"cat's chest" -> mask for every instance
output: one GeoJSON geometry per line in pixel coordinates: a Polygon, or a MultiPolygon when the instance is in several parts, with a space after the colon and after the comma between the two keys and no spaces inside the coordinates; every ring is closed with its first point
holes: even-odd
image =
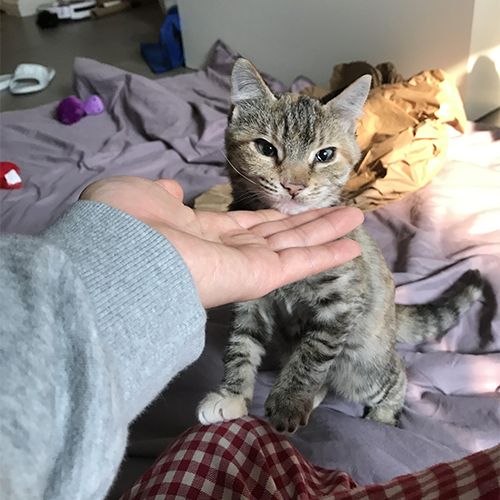
{"type": "Polygon", "coordinates": [[[318,314],[320,306],[319,304],[323,296],[322,287],[308,279],[288,285],[276,291],[269,297],[272,303],[272,308],[275,326],[279,333],[291,339],[298,339],[308,332],[312,321],[318,314]]]}
{"type": "Polygon", "coordinates": [[[282,296],[273,302],[273,313],[275,321],[276,329],[279,333],[291,339],[296,339],[302,337],[306,330],[309,323],[314,316],[314,307],[308,304],[294,300],[285,296],[282,296]]]}

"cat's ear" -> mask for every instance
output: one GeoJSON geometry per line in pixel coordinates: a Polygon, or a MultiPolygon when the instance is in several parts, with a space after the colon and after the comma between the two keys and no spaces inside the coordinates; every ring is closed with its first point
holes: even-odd
{"type": "Polygon", "coordinates": [[[231,101],[236,105],[244,101],[259,99],[275,100],[275,97],[258,72],[252,64],[247,60],[243,58],[238,58],[234,65],[231,78],[232,90],[231,101]]]}
{"type": "Polygon", "coordinates": [[[363,111],[363,107],[370,91],[371,83],[371,75],[363,75],[350,85],[341,93],[333,99],[326,103],[325,108],[334,109],[341,113],[343,117],[355,126],[357,120],[363,111]]]}

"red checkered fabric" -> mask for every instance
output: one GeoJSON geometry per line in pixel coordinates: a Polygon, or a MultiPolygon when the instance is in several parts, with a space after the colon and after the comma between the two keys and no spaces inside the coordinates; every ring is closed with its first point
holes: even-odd
{"type": "Polygon", "coordinates": [[[380,485],[358,486],[348,474],[315,466],[302,457],[285,436],[278,434],[265,422],[251,416],[217,425],[195,426],[187,431],[175,441],[124,496],[120,500],[162,500],[166,499],[209,500],[243,499],[248,500],[322,499],[336,500],[357,499],[365,500],[470,499],[500,500],[500,446],[474,454],[457,461],[439,464],[420,472],[399,477],[380,485]]]}

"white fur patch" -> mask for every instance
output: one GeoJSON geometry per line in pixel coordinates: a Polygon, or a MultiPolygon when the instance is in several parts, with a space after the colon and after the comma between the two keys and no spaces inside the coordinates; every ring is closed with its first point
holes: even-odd
{"type": "Polygon", "coordinates": [[[245,400],[243,396],[239,395],[224,396],[218,393],[213,392],[208,394],[200,404],[198,407],[198,420],[204,425],[237,419],[248,414],[245,400]]]}
{"type": "Polygon", "coordinates": [[[241,335],[235,336],[233,337],[233,341],[237,341],[241,351],[247,353],[249,359],[253,366],[257,367],[261,359],[265,352],[265,349],[261,346],[257,344],[250,338],[246,336],[241,335]]]}
{"type": "Polygon", "coordinates": [[[334,321],[339,315],[350,310],[350,304],[341,303],[337,303],[322,307],[318,307],[315,314],[316,318],[321,321],[328,322],[334,321]]]}
{"type": "Polygon", "coordinates": [[[321,403],[325,397],[328,392],[328,388],[325,386],[323,386],[314,397],[313,408],[314,409],[318,407],[321,403]]]}

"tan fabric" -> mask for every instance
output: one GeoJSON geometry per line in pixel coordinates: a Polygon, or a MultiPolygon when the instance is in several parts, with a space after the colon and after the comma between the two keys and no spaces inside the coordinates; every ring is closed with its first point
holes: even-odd
{"type": "Polygon", "coordinates": [[[341,89],[352,83],[365,74],[370,74],[372,78],[372,89],[384,84],[398,83],[403,81],[403,77],[397,71],[393,63],[389,62],[381,63],[374,67],[368,63],[360,61],[341,64],[334,66],[332,75],[329,81],[330,91],[341,89]]]}
{"type": "Polygon", "coordinates": [[[404,78],[397,71],[393,63],[387,62],[379,64],[375,67],[366,62],[360,61],[355,62],[339,64],[334,67],[332,75],[329,81],[330,88],[315,86],[311,86],[302,91],[302,94],[317,98],[321,98],[330,92],[340,90],[351,84],[360,77],[366,74],[371,75],[372,79],[371,87],[372,89],[384,84],[401,82],[404,78]]]}
{"type": "Polygon", "coordinates": [[[365,211],[373,210],[391,202],[396,201],[426,185],[439,170],[445,157],[449,139],[447,124],[464,133],[466,125],[466,117],[458,91],[448,74],[440,70],[432,70],[423,72],[406,82],[381,86],[372,90],[364,108],[364,113],[358,121],[358,140],[364,155],[363,160],[346,185],[344,194],[349,204],[353,204],[365,211]]]}
{"type": "Polygon", "coordinates": [[[231,188],[230,184],[225,184],[223,185],[217,185],[211,188],[195,199],[194,209],[198,210],[220,212],[226,212],[232,200],[231,188]]]}
{"type": "MultiPolygon", "coordinates": [[[[392,202],[397,201],[428,183],[440,169],[448,147],[447,124],[464,133],[466,125],[466,117],[461,99],[452,78],[441,70],[428,70],[416,75],[406,82],[383,84],[372,89],[364,108],[364,114],[359,118],[357,131],[359,143],[363,153],[362,161],[347,183],[344,191],[345,203],[355,205],[365,211],[370,211],[392,202]]],[[[343,87],[361,75],[368,73],[376,76],[375,86],[385,78],[398,81],[400,77],[391,63],[385,63],[374,68],[365,63],[353,63],[349,65],[339,65],[335,67],[330,84],[335,86],[331,90],[343,87]]],[[[206,210],[225,211],[231,201],[230,186],[216,186],[196,200],[195,207],[206,210]]],[[[329,93],[329,89],[318,87],[309,87],[304,94],[319,98],[329,93]]]]}
{"type": "Polygon", "coordinates": [[[330,92],[330,89],[323,87],[312,85],[301,91],[301,94],[316,98],[321,98],[323,97],[330,92]]]}

